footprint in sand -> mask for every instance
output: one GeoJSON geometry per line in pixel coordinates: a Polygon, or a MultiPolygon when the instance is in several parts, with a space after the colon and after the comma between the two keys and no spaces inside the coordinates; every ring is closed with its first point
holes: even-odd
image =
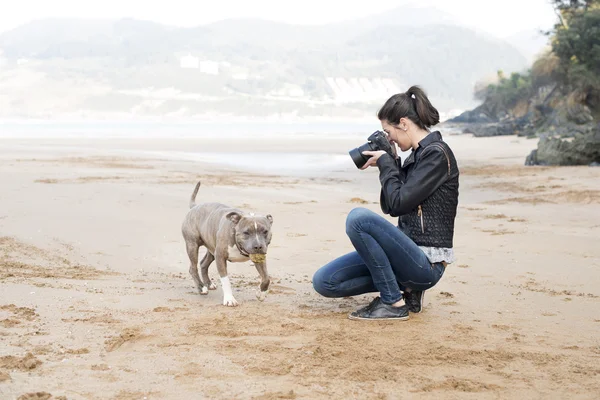
{"type": "Polygon", "coordinates": [[[127,327],[120,335],[116,337],[111,338],[105,341],[105,348],[107,352],[111,352],[119,348],[126,343],[130,342],[134,342],[139,340],[145,337],[145,335],[141,334],[139,328],[132,329],[127,327]]]}
{"type": "Polygon", "coordinates": [[[506,340],[508,342],[522,342],[522,339],[526,336],[518,333],[513,333],[511,337],[507,337],[506,340]]]}
{"type": "Polygon", "coordinates": [[[17,370],[25,372],[30,371],[38,367],[43,362],[38,359],[31,353],[27,353],[24,357],[19,357],[10,355],[6,356],[0,357],[0,369],[17,370]]]}
{"type": "Polygon", "coordinates": [[[30,392],[32,393],[27,393],[22,395],[17,398],[17,400],[65,400],[68,399],[64,396],[59,396],[55,397],[51,394],[47,392],[30,392]]]}
{"type": "Polygon", "coordinates": [[[307,236],[307,234],[299,233],[287,233],[287,236],[290,237],[302,237],[307,236]]]}
{"type": "Polygon", "coordinates": [[[507,325],[496,324],[492,324],[491,327],[495,329],[501,330],[502,331],[506,331],[510,330],[511,327],[507,325]]]}
{"type": "Polygon", "coordinates": [[[491,233],[492,236],[506,235],[510,234],[514,234],[517,232],[513,231],[505,230],[506,229],[499,230],[481,229],[481,232],[487,233],[491,233]]]}

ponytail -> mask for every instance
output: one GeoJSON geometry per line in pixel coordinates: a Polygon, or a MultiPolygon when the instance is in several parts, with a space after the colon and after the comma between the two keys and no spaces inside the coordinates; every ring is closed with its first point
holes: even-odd
{"type": "Polygon", "coordinates": [[[425,127],[429,127],[435,125],[439,123],[439,113],[437,109],[433,106],[427,97],[424,91],[418,86],[411,86],[405,94],[413,100],[415,106],[415,110],[418,117],[425,127]]]}
{"type": "Polygon", "coordinates": [[[412,86],[404,93],[396,94],[389,98],[383,106],[378,112],[377,116],[379,120],[388,122],[393,125],[398,125],[401,118],[408,118],[423,130],[439,123],[439,112],[431,103],[422,89],[418,86],[412,86]]]}

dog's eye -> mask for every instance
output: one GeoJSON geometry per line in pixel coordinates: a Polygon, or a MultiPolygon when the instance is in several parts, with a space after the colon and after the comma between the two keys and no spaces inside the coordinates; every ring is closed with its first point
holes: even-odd
{"type": "Polygon", "coordinates": [[[248,236],[249,235],[249,231],[245,231],[244,230],[243,235],[248,236]]]}

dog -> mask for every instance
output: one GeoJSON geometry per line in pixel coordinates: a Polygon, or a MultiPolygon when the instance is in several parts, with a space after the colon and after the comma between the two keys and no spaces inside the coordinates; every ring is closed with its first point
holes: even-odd
{"type": "Polygon", "coordinates": [[[207,295],[209,290],[216,290],[216,285],[209,279],[208,268],[215,259],[223,290],[223,305],[233,307],[239,305],[233,295],[231,284],[227,272],[227,262],[244,262],[252,260],[261,278],[260,289],[256,294],[259,301],[264,301],[268,292],[270,284],[270,278],[267,270],[266,259],[267,250],[272,238],[271,229],[273,222],[273,218],[270,214],[263,216],[252,213],[246,213],[239,209],[230,207],[221,203],[209,202],[196,205],[196,198],[201,184],[200,180],[196,185],[189,202],[189,208],[182,225],[182,232],[190,262],[189,271],[201,295],[207,295]],[[204,246],[208,250],[200,263],[201,278],[198,272],[198,255],[200,246],[204,246]]]}

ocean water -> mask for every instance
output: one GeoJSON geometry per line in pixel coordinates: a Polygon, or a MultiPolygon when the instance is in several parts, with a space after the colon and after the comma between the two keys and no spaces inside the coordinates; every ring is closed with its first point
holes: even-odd
{"type": "Polygon", "coordinates": [[[368,122],[346,122],[330,121],[308,122],[279,122],[259,121],[237,122],[195,122],[125,121],[112,122],[107,121],[64,122],[54,121],[0,121],[0,138],[167,138],[171,137],[184,138],[218,137],[222,136],[233,137],[261,137],[277,135],[342,135],[354,134],[366,137],[374,131],[381,128],[378,121],[368,122]]]}
{"type": "Polygon", "coordinates": [[[172,159],[194,161],[251,172],[266,173],[278,175],[309,175],[313,176],[324,175],[336,171],[344,170],[350,167],[355,168],[351,159],[348,154],[327,153],[287,152],[283,153],[267,152],[244,152],[228,153],[226,157],[222,154],[218,153],[188,152],[179,152],[170,151],[166,152],[145,152],[144,156],[155,156],[164,159],[172,159]]]}
{"type": "MultiPolygon", "coordinates": [[[[99,138],[105,139],[116,138],[134,139],[167,138],[212,138],[225,137],[229,139],[255,137],[262,140],[272,137],[293,139],[299,136],[305,137],[310,136],[317,140],[321,137],[357,138],[357,145],[363,142],[372,132],[381,128],[379,122],[375,120],[371,122],[348,122],[330,121],[308,122],[290,122],[286,123],[265,121],[235,122],[203,122],[117,121],[58,122],[54,121],[0,121],[0,138],[30,139],[99,138]]],[[[113,155],[167,159],[207,163],[218,166],[254,172],[296,175],[321,175],[350,168],[355,168],[345,148],[335,153],[286,152],[284,153],[272,152],[243,151],[231,153],[186,151],[159,151],[139,149],[121,149],[116,147],[107,151],[113,155]]],[[[107,149],[58,144],[52,147],[52,151],[69,156],[83,154],[106,154],[107,149]]],[[[16,149],[49,151],[47,147],[39,147],[34,142],[26,144],[7,145],[16,149]]]]}
{"type": "MultiPolygon", "coordinates": [[[[306,121],[298,122],[294,121],[286,122],[262,121],[232,122],[199,121],[181,122],[146,121],[76,121],[4,120],[0,120],[0,138],[69,138],[73,137],[86,138],[107,138],[118,137],[123,138],[216,137],[225,135],[229,137],[243,137],[254,136],[259,137],[277,135],[357,135],[365,138],[374,131],[382,128],[379,122],[374,117],[372,121],[306,121]]],[[[446,129],[445,134],[454,134],[459,132],[450,131],[446,129]]]]}

